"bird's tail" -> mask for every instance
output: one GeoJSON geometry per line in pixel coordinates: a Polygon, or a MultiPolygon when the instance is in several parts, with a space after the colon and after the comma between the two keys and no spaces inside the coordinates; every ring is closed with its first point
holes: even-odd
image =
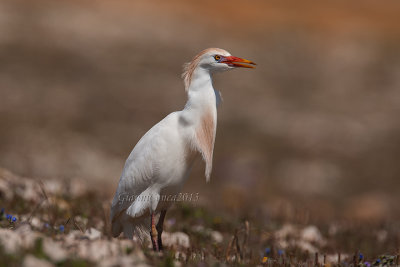
{"type": "Polygon", "coordinates": [[[150,216],[144,216],[137,218],[133,218],[125,213],[120,216],[114,220],[113,220],[111,229],[113,237],[118,237],[122,232],[125,238],[132,239],[135,235],[142,243],[149,238],[150,228],[150,223],[151,221],[150,216]]]}

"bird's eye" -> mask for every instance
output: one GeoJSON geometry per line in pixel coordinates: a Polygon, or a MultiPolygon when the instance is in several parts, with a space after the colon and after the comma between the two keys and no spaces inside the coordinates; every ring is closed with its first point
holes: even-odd
{"type": "Polygon", "coordinates": [[[216,56],[215,54],[214,59],[217,61],[221,59],[221,56],[217,55],[216,56]]]}

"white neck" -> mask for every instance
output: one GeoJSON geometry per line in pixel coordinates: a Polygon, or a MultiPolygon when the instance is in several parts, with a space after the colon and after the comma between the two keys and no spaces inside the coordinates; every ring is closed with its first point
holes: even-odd
{"type": "Polygon", "coordinates": [[[196,124],[201,117],[205,112],[210,112],[216,116],[216,98],[214,89],[212,84],[212,80],[210,72],[200,67],[199,67],[194,70],[192,78],[190,85],[188,89],[188,98],[187,102],[183,111],[187,117],[191,122],[196,124]]]}
{"type": "Polygon", "coordinates": [[[206,164],[205,176],[208,182],[211,173],[212,165],[213,151],[215,139],[217,120],[216,95],[212,83],[210,72],[198,66],[193,72],[192,77],[188,90],[188,100],[184,108],[181,112],[180,121],[185,128],[189,130],[189,138],[188,140],[192,147],[193,147],[200,152],[206,164]]]}

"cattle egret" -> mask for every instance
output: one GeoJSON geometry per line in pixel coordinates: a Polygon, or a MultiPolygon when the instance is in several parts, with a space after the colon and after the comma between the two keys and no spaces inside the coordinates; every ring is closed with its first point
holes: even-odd
{"type": "Polygon", "coordinates": [[[183,76],[185,88],[188,95],[188,99],[183,110],[172,113],[155,125],[139,140],[126,161],[111,207],[112,235],[117,238],[123,231],[124,237],[131,238],[135,235],[142,241],[150,232],[150,238],[155,251],[163,250],[161,236],[163,229],[163,222],[168,208],[172,203],[161,196],[179,194],[184,182],[188,177],[194,161],[197,157],[201,156],[205,163],[205,175],[207,183],[210,178],[217,121],[217,105],[219,93],[214,90],[212,82],[212,74],[217,72],[224,71],[240,67],[253,68],[254,62],[233,56],[225,50],[216,48],[209,48],[196,55],[190,63],[185,64],[183,76]],[[157,213],[161,213],[157,225],[155,223],[157,213]]]}

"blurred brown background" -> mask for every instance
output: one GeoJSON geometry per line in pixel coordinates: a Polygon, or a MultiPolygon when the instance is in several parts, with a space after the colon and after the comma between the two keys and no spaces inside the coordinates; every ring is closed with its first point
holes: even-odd
{"type": "Polygon", "coordinates": [[[186,192],[200,191],[201,200],[210,207],[219,207],[246,217],[249,213],[294,214],[296,209],[305,209],[315,218],[349,217],[368,220],[399,217],[400,133],[399,116],[400,106],[400,2],[394,1],[194,1],[29,1],[2,0],[0,4],[0,165],[22,175],[40,178],[81,179],[113,196],[125,159],[141,136],[152,126],[169,113],[183,108],[186,97],[180,76],[183,64],[204,48],[217,47],[226,49],[234,55],[258,62],[256,70],[237,70],[215,76],[215,88],[222,91],[224,102],[219,109],[219,114],[213,173],[210,184],[205,184],[203,166],[199,163],[187,184],[186,192]]]}

